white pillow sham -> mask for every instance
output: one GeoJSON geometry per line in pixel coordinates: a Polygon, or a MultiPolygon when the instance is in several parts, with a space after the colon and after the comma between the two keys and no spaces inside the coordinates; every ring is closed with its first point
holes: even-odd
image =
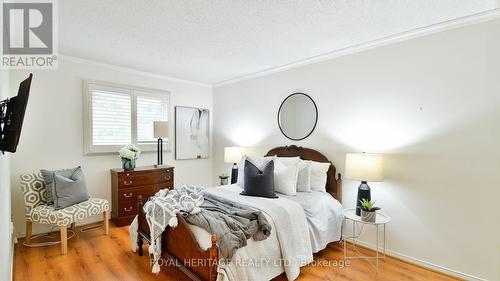
{"type": "Polygon", "coordinates": [[[276,161],[277,161],[286,166],[288,166],[292,165],[297,164],[301,161],[299,156],[296,157],[276,157],[276,161]]]}
{"type": "Polygon", "coordinates": [[[300,160],[298,164],[298,169],[297,188],[297,192],[311,192],[311,167],[312,161],[308,160],[300,160]]]}
{"type": "Polygon", "coordinates": [[[274,168],[274,188],[275,192],[281,193],[287,195],[296,195],[297,191],[296,187],[297,185],[298,167],[297,163],[286,166],[282,161],[276,160],[274,168]]]}
{"type": "Polygon", "coordinates": [[[311,190],[313,191],[317,191],[326,192],[327,172],[331,164],[329,163],[322,163],[314,161],[311,161],[311,175],[310,180],[311,190]]]}

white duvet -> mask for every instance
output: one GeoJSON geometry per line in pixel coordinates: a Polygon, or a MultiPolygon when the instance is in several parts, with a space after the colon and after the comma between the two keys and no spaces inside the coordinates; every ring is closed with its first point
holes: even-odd
{"type": "Polygon", "coordinates": [[[343,208],[339,201],[333,198],[329,193],[317,191],[313,191],[311,192],[298,192],[296,196],[291,196],[279,195],[281,196],[297,202],[302,206],[306,216],[309,229],[309,236],[311,241],[312,251],[316,253],[326,248],[329,243],[340,240],[341,236],[342,223],[343,219],[343,208]]]}
{"type": "MultiPolygon", "coordinates": [[[[300,267],[313,261],[312,254],[325,248],[328,243],[340,240],[342,219],[342,207],[339,202],[325,192],[299,192],[297,196],[287,196],[280,194],[278,199],[271,199],[238,195],[243,190],[237,184],[220,187],[208,188],[206,192],[248,205],[263,211],[273,228],[269,237],[259,242],[249,239],[247,246],[237,250],[230,263],[220,265],[218,269],[218,280],[224,281],[229,280],[269,280],[285,272],[288,280],[295,280],[300,273],[300,267]]],[[[194,225],[189,225],[202,250],[211,247],[210,233],[194,225]]],[[[137,225],[135,219],[131,227],[132,248],[135,252],[135,241],[137,225]]]]}

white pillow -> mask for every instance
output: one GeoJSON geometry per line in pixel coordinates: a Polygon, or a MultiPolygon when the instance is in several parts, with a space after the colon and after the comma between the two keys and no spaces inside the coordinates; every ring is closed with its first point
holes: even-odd
{"type": "Polygon", "coordinates": [[[276,157],[276,161],[278,161],[286,166],[288,166],[292,165],[297,164],[301,161],[299,156],[296,157],[276,157]]]}
{"type": "Polygon", "coordinates": [[[247,156],[243,155],[240,160],[237,164],[238,168],[238,172],[237,183],[238,185],[243,186],[244,176],[244,166],[246,158],[246,157],[247,156]]]}
{"type": "Polygon", "coordinates": [[[327,172],[331,164],[329,163],[323,163],[312,161],[311,166],[311,179],[310,177],[311,190],[316,191],[326,192],[327,172]]]}
{"type": "Polygon", "coordinates": [[[236,165],[238,165],[238,175],[237,184],[241,186],[243,186],[244,178],[244,168],[245,160],[248,160],[247,159],[253,163],[258,169],[262,170],[269,161],[274,160],[275,160],[276,156],[258,157],[254,157],[242,156],[240,162],[236,165]]]}
{"type": "Polygon", "coordinates": [[[298,168],[297,191],[300,192],[310,192],[311,190],[311,167],[312,161],[308,160],[300,160],[298,164],[298,168]]]}
{"type": "Polygon", "coordinates": [[[274,168],[274,188],[275,192],[278,192],[287,195],[296,195],[297,193],[296,187],[297,183],[298,169],[298,165],[294,164],[287,166],[282,163],[283,162],[276,160],[274,168]]]}

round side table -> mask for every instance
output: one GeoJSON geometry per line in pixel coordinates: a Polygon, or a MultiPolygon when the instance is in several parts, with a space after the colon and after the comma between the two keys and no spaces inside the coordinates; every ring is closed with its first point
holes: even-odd
{"type": "Polygon", "coordinates": [[[386,224],[390,222],[391,218],[382,213],[377,212],[376,218],[376,222],[370,222],[362,221],[360,216],[356,216],[355,209],[344,209],[344,227],[346,227],[346,222],[351,220],[352,224],[352,236],[343,235],[343,243],[344,241],[343,249],[344,259],[354,259],[361,258],[367,260],[378,272],[379,259],[385,259],[386,249],[386,224]],[[356,244],[357,239],[361,234],[365,225],[367,226],[371,225],[376,227],[376,252],[375,256],[370,256],[364,255],[357,249],[356,244]],[[347,239],[351,242],[353,251],[358,255],[355,256],[346,256],[347,248],[347,239]],[[380,229],[381,227],[383,232],[382,236],[382,240],[383,246],[382,250],[383,256],[380,252],[379,241],[379,235],[380,229]],[[362,225],[358,233],[356,231],[357,224],[362,225]],[[370,261],[375,258],[375,265],[370,261]]]}

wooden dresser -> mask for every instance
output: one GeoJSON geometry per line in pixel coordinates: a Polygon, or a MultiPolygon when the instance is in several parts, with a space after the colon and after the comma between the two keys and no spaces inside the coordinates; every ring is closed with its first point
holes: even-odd
{"type": "Polygon", "coordinates": [[[132,171],[126,171],[122,169],[111,169],[112,195],[112,220],[116,226],[120,226],[129,225],[138,213],[137,204],[137,199],[140,194],[143,198],[143,202],[147,201],[149,197],[153,195],[161,189],[168,188],[173,188],[174,178],[174,167],[168,166],[163,166],[156,168],[152,166],[148,167],[138,167],[132,171]]]}

